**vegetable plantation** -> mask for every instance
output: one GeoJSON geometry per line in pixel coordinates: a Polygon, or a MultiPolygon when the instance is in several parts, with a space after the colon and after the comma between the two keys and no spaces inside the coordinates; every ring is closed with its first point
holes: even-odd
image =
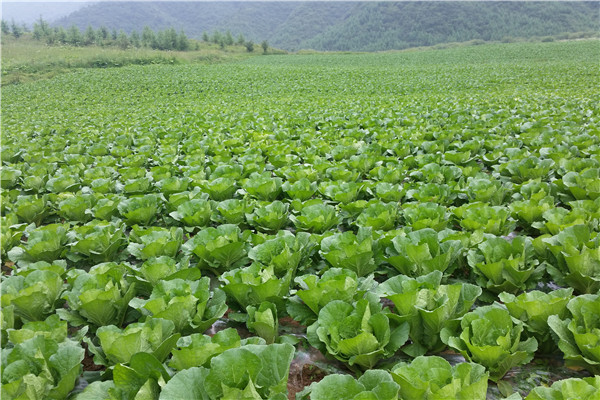
{"type": "Polygon", "coordinates": [[[361,399],[599,399],[600,391],[600,99],[598,95],[600,40],[568,42],[503,44],[378,54],[306,54],[260,57],[218,65],[154,65],[78,71],[48,79],[2,89],[2,171],[1,394],[3,399],[309,399],[316,400],[361,399]]]}

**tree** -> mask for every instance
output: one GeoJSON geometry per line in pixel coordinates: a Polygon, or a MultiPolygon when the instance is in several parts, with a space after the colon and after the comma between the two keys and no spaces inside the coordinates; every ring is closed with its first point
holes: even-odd
{"type": "Polygon", "coordinates": [[[181,51],[185,51],[189,50],[190,45],[188,39],[183,30],[181,30],[177,38],[177,50],[181,51]]]}
{"type": "Polygon", "coordinates": [[[71,25],[67,33],[66,42],[74,46],[78,46],[82,44],[83,44],[83,38],[79,29],[76,25],[71,25]]]}
{"type": "Polygon", "coordinates": [[[177,33],[174,28],[170,28],[164,31],[164,49],[171,50],[175,50],[177,49],[178,37],[177,33]]]}
{"type": "Polygon", "coordinates": [[[154,32],[155,31],[152,31],[150,27],[146,26],[143,28],[142,35],[142,45],[145,47],[149,47],[154,48],[156,45],[156,36],[154,32]]]}
{"type": "Polygon", "coordinates": [[[91,25],[88,25],[84,34],[84,36],[83,41],[84,45],[89,46],[95,43],[96,41],[96,33],[92,27],[91,25]]]}
{"type": "Polygon", "coordinates": [[[246,50],[249,52],[253,52],[254,50],[254,43],[251,41],[247,41],[245,44],[246,50]]]}
{"type": "Polygon", "coordinates": [[[269,46],[267,41],[265,40],[261,43],[261,47],[263,48],[263,53],[266,54],[269,46]]]}
{"type": "Polygon", "coordinates": [[[36,40],[41,40],[43,36],[43,33],[40,26],[36,21],[33,26],[33,38],[36,40]]]}
{"type": "Polygon", "coordinates": [[[230,46],[234,44],[234,40],[232,35],[230,31],[228,30],[227,30],[224,38],[225,44],[230,46]]]}
{"type": "Polygon", "coordinates": [[[125,32],[121,29],[118,34],[117,36],[116,43],[121,49],[125,49],[129,47],[129,41],[127,36],[125,32]]]}
{"type": "Polygon", "coordinates": [[[56,40],[59,44],[63,44],[67,43],[67,33],[65,29],[62,26],[55,29],[55,36],[56,40]]]}
{"type": "Polygon", "coordinates": [[[102,42],[107,40],[109,37],[109,33],[108,29],[104,26],[100,26],[100,27],[98,30],[97,37],[98,41],[102,42]]]}
{"type": "Polygon", "coordinates": [[[118,33],[116,29],[113,29],[111,33],[111,37],[113,41],[116,41],[118,36],[118,33]]]}
{"type": "Polygon", "coordinates": [[[43,38],[47,38],[48,36],[52,34],[52,30],[47,22],[40,16],[39,20],[36,21],[33,26],[33,37],[37,40],[42,40],[43,38]]]}
{"type": "Polygon", "coordinates": [[[130,41],[133,46],[137,48],[141,47],[141,45],[140,36],[136,30],[133,30],[130,36],[130,41]]]}
{"type": "Polygon", "coordinates": [[[1,32],[4,34],[10,34],[10,27],[8,23],[4,20],[1,20],[1,32]]]}
{"type": "Polygon", "coordinates": [[[245,39],[243,35],[243,34],[240,33],[238,36],[237,40],[237,44],[240,45],[244,45],[245,43],[245,39]]]}
{"type": "Polygon", "coordinates": [[[202,41],[207,42],[211,41],[210,40],[210,38],[207,32],[205,30],[202,35],[202,41]]]}
{"type": "Polygon", "coordinates": [[[14,18],[11,23],[11,31],[12,35],[16,38],[18,38],[23,35],[23,31],[21,27],[15,23],[14,18]]]}
{"type": "Polygon", "coordinates": [[[222,40],[222,34],[218,31],[215,30],[212,36],[211,41],[216,44],[219,44],[222,40]]]}

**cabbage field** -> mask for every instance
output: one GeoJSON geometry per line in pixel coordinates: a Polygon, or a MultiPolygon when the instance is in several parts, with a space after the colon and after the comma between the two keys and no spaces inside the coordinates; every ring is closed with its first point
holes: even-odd
{"type": "Polygon", "coordinates": [[[501,44],[373,54],[300,54],[256,57],[217,65],[154,65],[82,70],[2,89],[1,322],[1,399],[159,400],[272,399],[351,400],[600,399],[600,40],[566,42],[501,44]]]}

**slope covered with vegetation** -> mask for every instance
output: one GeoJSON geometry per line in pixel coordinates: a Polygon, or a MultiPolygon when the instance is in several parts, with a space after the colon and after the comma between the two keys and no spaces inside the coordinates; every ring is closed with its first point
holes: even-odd
{"type": "Polygon", "coordinates": [[[183,28],[188,35],[199,38],[205,32],[230,30],[234,35],[242,33],[249,39],[256,41],[268,40],[275,47],[293,50],[310,48],[318,50],[355,50],[365,51],[395,49],[477,39],[484,40],[508,40],[512,37],[548,36],[571,32],[598,32],[600,28],[600,4],[596,2],[333,2],[236,2],[198,2],[166,3],[104,2],[84,8],[57,22],[65,26],[75,24],[84,30],[89,23],[95,28],[104,25],[110,28],[141,31],[146,24],[156,30],[172,26],[183,28]]]}

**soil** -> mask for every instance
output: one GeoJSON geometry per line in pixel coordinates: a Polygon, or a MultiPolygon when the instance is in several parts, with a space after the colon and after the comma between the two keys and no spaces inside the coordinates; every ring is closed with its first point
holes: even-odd
{"type": "Polygon", "coordinates": [[[106,369],[106,367],[101,365],[96,365],[93,360],[93,354],[90,353],[87,344],[84,342],[82,342],[82,345],[85,349],[85,355],[83,361],[82,359],[83,371],[102,371],[106,369]]]}
{"type": "Polygon", "coordinates": [[[319,382],[328,374],[315,365],[298,360],[293,360],[290,369],[287,386],[288,392],[288,400],[295,400],[296,394],[301,391],[307,386],[314,382],[319,382]]]}
{"type": "Polygon", "coordinates": [[[0,267],[2,275],[6,275],[7,276],[12,275],[13,271],[14,263],[15,262],[7,261],[0,267]]]}

